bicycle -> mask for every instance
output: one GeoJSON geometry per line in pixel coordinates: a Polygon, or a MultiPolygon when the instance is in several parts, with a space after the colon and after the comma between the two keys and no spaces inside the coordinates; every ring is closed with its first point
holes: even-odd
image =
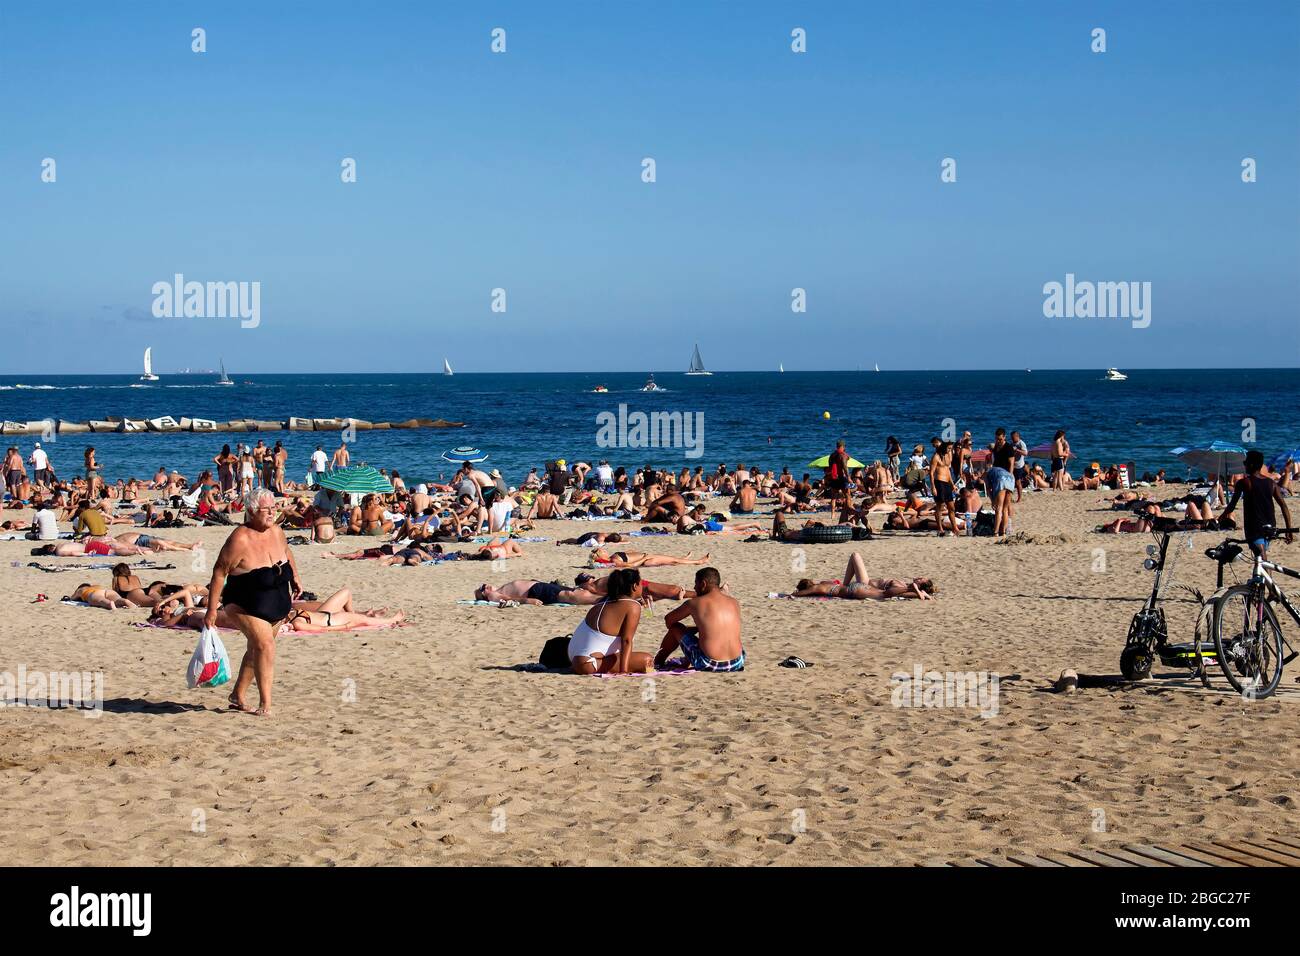
{"type": "MultiPolygon", "coordinates": [[[[1270,575],[1269,571],[1300,579],[1300,572],[1255,555],[1251,577],[1246,582],[1219,589],[1212,600],[1214,643],[1220,666],[1232,687],[1243,696],[1256,699],[1270,696],[1278,688],[1284,667],[1298,656],[1282,632],[1274,606],[1280,604],[1296,623],[1300,625],[1300,613],[1270,575]]],[[[1223,567],[1241,555],[1246,539],[1229,539],[1205,553],[1220,562],[1220,584],[1223,567]]],[[[1273,540],[1288,533],[1269,528],[1267,538],[1273,540]]]]}

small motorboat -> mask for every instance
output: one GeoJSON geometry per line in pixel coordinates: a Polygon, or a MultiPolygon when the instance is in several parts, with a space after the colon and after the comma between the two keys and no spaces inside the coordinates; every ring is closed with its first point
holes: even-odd
{"type": "Polygon", "coordinates": [[[653,373],[651,373],[647,381],[641,390],[644,392],[653,392],[662,391],[664,390],[655,383],[653,373]]]}
{"type": "Polygon", "coordinates": [[[608,388],[603,385],[596,385],[592,390],[593,393],[608,393],[608,388]]]}
{"type": "Polygon", "coordinates": [[[1105,380],[1110,381],[1125,381],[1128,377],[1127,375],[1114,368],[1109,368],[1106,372],[1105,380]]]}

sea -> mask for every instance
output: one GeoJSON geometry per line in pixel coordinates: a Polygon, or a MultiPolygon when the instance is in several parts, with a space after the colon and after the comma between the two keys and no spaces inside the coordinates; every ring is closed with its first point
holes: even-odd
{"type": "MultiPolygon", "coordinates": [[[[1300,445],[1300,369],[1126,370],[1128,381],[1107,381],[1101,370],[725,372],[700,377],[666,372],[653,376],[661,391],[644,392],[645,373],[269,374],[235,375],[235,386],[217,386],[215,375],[163,375],[158,383],[143,383],[133,376],[0,376],[0,417],[8,421],[183,417],[225,420],[350,417],[377,422],[424,418],[465,422],[464,428],[356,432],[352,460],[399,471],[408,482],[448,477],[456,468],[444,456],[457,446],[473,446],[513,485],[550,459],[610,461],[614,466],[715,469],[721,463],[801,473],[843,437],[851,454],[867,464],[883,456],[887,436],[897,436],[907,455],[915,444],[970,429],[978,447],[992,441],[996,427],[1020,431],[1030,448],[1049,441],[1062,428],[1082,461],[1134,462],[1138,474],[1164,467],[1172,478],[1190,474],[1172,449],[1218,440],[1262,449],[1268,456],[1300,445]],[[637,428],[639,412],[665,429],[637,428]],[[653,418],[653,412],[681,413],[680,427],[672,417],[653,418]]],[[[93,443],[107,478],[151,477],[161,464],[194,478],[226,444],[283,441],[290,453],[288,477],[301,479],[318,442],[332,454],[340,434],[280,431],[257,434],[109,433],[56,435],[44,444],[59,475],[69,476],[81,468],[84,448],[93,443]]],[[[37,436],[3,436],[27,457],[37,436]]]]}

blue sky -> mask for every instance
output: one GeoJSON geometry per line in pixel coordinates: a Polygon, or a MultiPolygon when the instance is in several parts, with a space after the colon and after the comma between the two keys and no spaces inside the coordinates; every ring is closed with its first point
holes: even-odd
{"type": "Polygon", "coordinates": [[[285,3],[81,3],[0,6],[0,318],[6,331],[0,373],[133,372],[147,344],[160,371],[225,362],[236,371],[437,371],[445,354],[459,371],[684,369],[696,340],[711,368],[927,368],[1295,366],[1300,358],[1300,127],[1300,3],[1128,3],[285,3]],[[151,286],[179,271],[192,280],[261,282],[261,326],[242,330],[233,319],[153,319],[151,286]],[[1152,322],[1044,318],[1042,286],[1069,273],[1086,280],[1152,282],[1152,322]],[[342,158],[357,159],[358,183],[340,182],[342,158]],[[790,51],[792,28],[806,28],[808,53],[790,51]],[[792,288],[807,289],[808,312],[791,313],[792,288]],[[939,182],[944,157],[957,159],[957,183],[939,182]],[[1241,183],[1242,158],[1258,161],[1258,182],[1241,183]],[[207,53],[190,51],[192,28],[207,29],[207,53]],[[507,53],[490,52],[492,28],[507,30],[507,53]],[[657,183],[641,182],[641,158],[656,159],[657,183]],[[1107,30],[1107,53],[1090,51],[1092,28],[1107,30]],[[57,160],[57,182],[40,182],[43,158],[57,160]],[[491,289],[506,289],[507,312],[491,312],[491,289]]]}

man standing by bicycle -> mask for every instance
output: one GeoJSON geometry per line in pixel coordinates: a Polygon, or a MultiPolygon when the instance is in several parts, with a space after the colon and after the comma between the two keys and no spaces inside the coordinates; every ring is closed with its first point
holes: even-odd
{"type": "Polygon", "coordinates": [[[1289,509],[1280,489],[1273,479],[1261,474],[1264,463],[1263,453],[1255,448],[1245,455],[1246,475],[1235,484],[1233,494],[1225,510],[1220,516],[1220,524],[1231,515],[1239,501],[1244,498],[1243,514],[1244,536],[1253,552],[1266,560],[1269,534],[1275,523],[1274,501],[1280,506],[1286,523],[1286,540],[1288,544],[1293,542],[1293,530],[1289,509]]]}

